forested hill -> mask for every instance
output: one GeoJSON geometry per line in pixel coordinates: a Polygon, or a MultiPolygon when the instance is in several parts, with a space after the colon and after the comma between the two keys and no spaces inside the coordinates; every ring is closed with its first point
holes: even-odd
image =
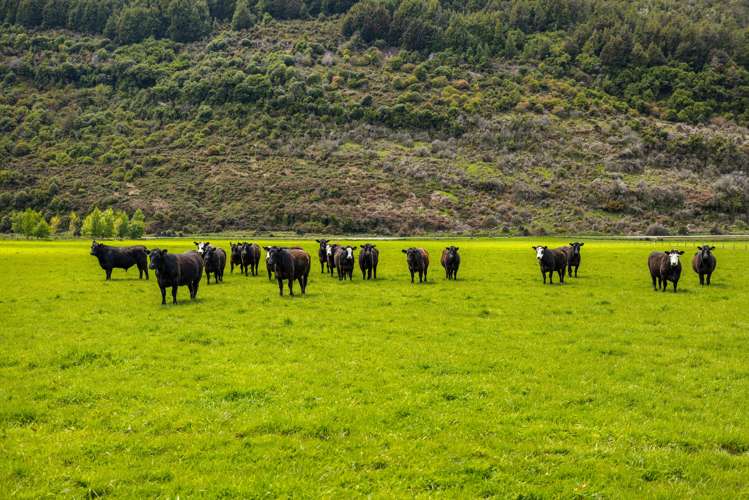
{"type": "Polygon", "coordinates": [[[144,211],[149,231],[175,230],[189,232],[244,229],[397,234],[478,230],[518,233],[608,232],[612,233],[746,231],[749,225],[749,4],[741,0],[431,0],[209,0],[0,0],[0,230],[9,231],[12,212],[33,207],[48,216],[87,212],[93,207],[144,211]]]}

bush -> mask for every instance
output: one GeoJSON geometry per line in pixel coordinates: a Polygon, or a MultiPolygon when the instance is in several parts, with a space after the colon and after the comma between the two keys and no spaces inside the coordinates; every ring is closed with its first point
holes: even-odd
{"type": "Polygon", "coordinates": [[[647,227],[646,235],[651,236],[668,236],[670,233],[666,227],[659,223],[654,223],[647,227]]]}
{"type": "Polygon", "coordinates": [[[388,36],[391,21],[389,12],[382,3],[372,0],[366,0],[356,4],[345,16],[342,27],[342,31],[345,36],[349,37],[358,32],[362,40],[369,43],[379,39],[384,39],[388,36]]]}

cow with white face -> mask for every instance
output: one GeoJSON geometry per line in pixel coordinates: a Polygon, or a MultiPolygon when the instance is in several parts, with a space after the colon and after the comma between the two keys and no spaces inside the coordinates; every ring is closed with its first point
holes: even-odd
{"type": "Polygon", "coordinates": [[[339,280],[344,280],[347,276],[351,282],[352,279],[354,266],[355,263],[354,251],[358,247],[354,246],[339,246],[336,250],[334,257],[335,263],[338,273],[339,280]]]}
{"type": "Polygon", "coordinates": [[[336,244],[326,243],[325,249],[327,260],[327,269],[331,276],[333,276],[333,272],[336,268],[335,254],[340,246],[336,244]]]}
{"type": "Polygon", "coordinates": [[[206,248],[210,246],[210,242],[201,242],[193,241],[194,245],[197,247],[197,251],[201,256],[205,254],[206,248]]]}
{"type": "Polygon", "coordinates": [[[680,261],[680,256],[684,254],[684,251],[672,249],[664,252],[652,252],[649,257],[648,264],[654,290],[657,291],[660,289],[665,292],[668,286],[668,281],[673,282],[673,289],[676,294],[682,268],[680,261]]]}
{"type": "Polygon", "coordinates": [[[558,274],[561,284],[564,284],[564,279],[567,261],[567,255],[562,248],[550,249],[546,246],[533,246],[542,275],[544,284],[546,284],[546,275],[549,274],[549,284],[553,284],[553,275],[555,271],[558,274]]]}

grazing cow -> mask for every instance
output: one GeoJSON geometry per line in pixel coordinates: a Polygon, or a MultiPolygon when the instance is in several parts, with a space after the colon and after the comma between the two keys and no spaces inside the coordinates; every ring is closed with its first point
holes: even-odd
{"type": "Polygon", "coordinates": [[[546,284],[546,274],[549,273],[549,284],[553,284],[553,273],[557,271],[561,283],[564,284],[564,279],[567,261],[567,254],[560,248],[554,249],[550,249],[546,246],[532,246],[536,253],[543,279],[544,284],[546,284]]]}
{"type": "Polygon", "coordinates": [[[180,254],[168,254],[167,250],[154,249],[150,253],[150,268],[155,270],[162,297],[162,305],[166,305],[166,287],[172,287],[173,304],[177,304],[177,291],[179,286],[187,286],[190,292],[190,298],[195,300],[203,271],[203,259],[195,250],[180,254]]]}
{"type": "Polygon", "coordinates": [[[674,292],[676,293],[678,281],[680,277],[682,268],[679,257],[685,252],[671,249],[673,250],[662,252],[652,252],[649,257],[648,264],[652,280],[654,291],[661,289],[665,292],[668,286],[668,280],[673,283],[674,292]]]}
{"type": "Polygon", "coordinates": [[[711,276],[717,265],[717,259],[711,252],[716,248],[713,246],[704,245],[699,247],[698,248],[699,252],[695,254],[692,260],[692,265],[693,269],[699,276],[700,285],[705,285],[705,279],[708,286],[711,284],[711,276]]]}
{"type": "Polygon", "coordinates": [[[101,268],[105,270],[106,276],[106,280],[110,280],[112,271],[115,267],[127,270],[133,266],[137,266],[139,271],[139,279],[142,279],[144,273],[147,280],[149,279],[148,268],[148,251],[145,246],[114,247],[98,243],[94,240],[91,247],[90,255],[97,257],[101,268]]]}
{"type": "Polygon", "coordinates": [[[311,259],[309,254],[305,251],[299,248],[274,247],[263,247],[268,253],[268,262],[271,268],[274,272],[279,286],[279,293],[283,297],[283,283],[284,279],[288,279],[289,294],[293,297],[293,281],[298,280],[303,294],[305,294],[311,265],[311,259]]]}
{"type": "Polygon", "coordinates": [[[316,239],[315,241],[320,244],[319,245],[318,255],[321,267],[321,273],[325,273],[325,268],[328,263],[327,252],[327,247],[329,240],[323,239],[316,239]]]}
{"type": "Polygon", "coordinates": [[[339,280],[344,280],[348,276],[349,280],[352,281],[353,270],[355,264],[354,251],[358,247],[354,246],[341,246],[337,248],[335,256],[335,262],[338,272],[339,280]]]}
{"type": "Polygon", "coordinates": [[[457,275],[461,260],[460,256],[458,253],[459,248],[454,246],[444,248],[441,258],[441,263],[446,273],[446,279],[450,279],[457,280],[457,275]]]}
{"type": "Polygon", "coordinates": [[[573,276],[572,272],[572,268],[575,268],[574,276],[577,277],[578,271],[580,264],[581,260],[580,249],[585,243],[573,242],[575,243],[569,243],[569,246],[562,247],[562,249],[565,253],[567,257],[567,268],[568,276],[571,277],[573,276]]]}
{"type": "Polygon", "coordinates": [[[415,273],[418,273],[420,284],[422,281],[427,282],[427,274],[429,263],[429,256],[427,251],[422,248],[412,248],[404,249],[401,251],[407,255],[407,262],[411,277],[411,283],[414,283],[414,277],[415,273]]]}
{"type": "Polygon", "coordinates": [[[245,242],[243,245],[242,254],[243,262],[245,265],[245,274],[247,274],[247,270],[249,270],[251,275],[256,276],[258,273],[259,264],[261,256],[260,246],[254,243],[249,243],[245,242]]]}
{"type": "Polygon", "coordinates": [[[244,273],[242,258],[241,254],[243,246],[239,243],[230,243],[231,252],[230,263],[230,272],[233,273],[234,267],[239,265],[240,269],[240,273],[244,273]]]}
{"type": "Polygon", "coordinates": [[[326,249],[327,260],[328,266],[328,270],[331,276],[333,276],[333,272],[336,268],[335,259],[335,255],[337,248],[340,246],[336,244],[327,244],[326,249]]]}
{"type": "Polygon", "coordinates": [[[203,255],[207,247],[210,246],[210,242],[200,242],[194,241],[193,243],[197,248],[197,252],[201,255],[203,255]]]}
{"type": "Polygon", "coordinates": [[[375,247],[377,245],[369,244],[364,244],[361,248],[359,256],[359,266],[363,275],[363,279],[368,279],[377,278],[377,271],[379,252],[375,247]]]}
{"type": "Polygon", "coordinates": [[[203,256],[205,268],[205,272],[207,280],[207,284],[210,284],[210,274],[213,273],[215,283],[223,282],[223,275],[226,263],[226,253],[223,249],[211,246],[205,246],[203,249],[203,256]]]}

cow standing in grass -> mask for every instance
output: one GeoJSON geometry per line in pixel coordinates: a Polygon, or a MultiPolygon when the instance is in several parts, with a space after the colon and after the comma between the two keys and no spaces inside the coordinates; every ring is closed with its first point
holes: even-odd
{"type": "Polygon", "coordinates": [[[698,247],[699,252],[695,254],[692,260],[692,265],[693,269],[699,276],[700,285],[711,285],[711,276],[717,265],[717,259],[711,252],[716,248],[713,246],[705,245],[698,247]]]}
{"type": "Polygon", "coordinates": [[[339,245],[335,244],[331,244],[329,242],[326,246],[326,254],[328,266],[328,271],[332,277],[333,276],[333,272],[336,268],[335,259],[335,254],[339,246],[339,245]]]}
{"type": "Polygon", "coordinates": [[[146,280],[149,280],[148,267],[148,251],[145,246],[114,247],[99,243],[94,240],[92,243],[90,255],[97,257],[101,268],[105,270],[106,280],[110,280],[113,268],[119,268],[127,270],[131,267],[137,266],[139,271],[139,280],[145,275],[146,280]]]}
{"type": "Polygon", "coordinates": [[[454,246],[449,246],[443,250],[441,258],[441,266],[445,269],[446,279],[451,280],[449,279],[457,280],[457,275],[460,265],[461,259],[458,252],[459,248],[454,246]]]}
{"type": "Polygon", "coordinates": [[[572,271],[573,266],[575,268],[574,277],[577,277],[578,271],[581,261],[580,249],[585,244],[578,242],[569,243],[569,246],[562,247],[562,249],[565,253],[567,257],[567,268],[568,276],[571,277],[573,276],[572,271]]]}
{"type": "Polygon", "coordinates": [[[665,292],[668,286],[668,280],[673,283],[674,294],[677,292],[677,286],[681,275],[682,267],[679,257],[685,252],[673,249],[665,252],[652,252],[649,257],[648,263],[653,285],[655,291],[661,289],[665,292]]]}
{"type": "Polygon", "coordinates": [[[273,279],[272,273],[272,269],[269,261],[270,259],[270,253],[266,250],[265,256],[265,260],[266,270],[268,275],[268,279],[271,280],[273,279]]]}
{"type": "Polygon", "coordinates": [[[230,253],[231,251],[230,260],[230,272],[233,273],[234,267],[239,265],[240,269],[240,273],[244,273],[244,271],[241,252],[242,252],[242,244],[238,243],[230,243],[230,253]]]}
{"type": "Polygon", "coordinates": [[[344,280],[347,276],[351,282],[352,280],[353,272],[355,264],[354,250],[356,250],[357,246],[342,246],[337,249],[335,257],[335,261],[338,272],[339,280],[344,280]]]}
{"type": "Polygon", "coordinates": [[[321,267],[321,273],[325,273],[327,269],[325,269],[328,264],[327,251],[327,247],[330,240],[324,239],[318,239],[314,240],[319,244],[318,255],[321,267]]]}
{"type": "Polygon", "coordinates": [[[420,283],[427,281],[427,273],[429,265],[429,254],[425,249],[421,248],[410,248],[401,250],[405,255],[406,253],[408,267],[411,277],[411,283],[414,283],[414,276],[418,273],[420,283]]]}
{"type": "Polygon", "coordinates": [[[250,275],[256,276],[258,273],[259,264],[261,257],[260,246],[254,243],[250,243],[244,242],[242,250],[242,259],[245,266],[245,275],[249,269],[250,275]]]}
{"type": "Polygon", "coordinates": [[[268,253],[268,262],[276,277],[279,287],[279,293],[283,297],[283,280],[288,280],[289,295],[293,296],[293,284],[294,280],[298,280],[301,288],[302,294],[305,294],[311,265],[311,259],[309,254],[305,251],[299,248],[274,247],[263,247],[268,253]]]}
{"type": "Polygon", "coordinates": [[[363,275],[363,279],[368,280],[368,279],[377,278],[377,269],[379,257],[379,252],[373,244],[364,244],[361,248],[359,256],[359,266],[363,275]]]}
{"type": "Polygon", "coordinates": [[[566,270],[567,260],[567,254],[560,248],[554,249],[550,249],[546,246],[535,246],[531,247],[536,251],[537,260],[538,260],[543,279],[545,285],[547,272],[549,276],[549,284],[553,284],[553,276],[554,272],[558,273],[561,284],[564,284],[564,278],[566,270]]]}
{"type": "Polygon", "coordinates": [[[202,248],[207,284],[210,284],[210,274],[213,273],[215,283],[223,282],[223,275],[226,263],[226,253],[223,249],[211,246],[206,246],[202,248]]]}
{"type": "Polygon", "coordinates": [[[195,250],[180,254],[169,254],[167,250],[154,249],[150,253],[150,268],[155,270],[162,297],[162,305],[166,305],[166,287],[172,287],[173,304],[177,304],[177,291],[179,286],[187,286],[190,292],[190,298],[195,300],[203,271],[203,259],[195,250]]]}

